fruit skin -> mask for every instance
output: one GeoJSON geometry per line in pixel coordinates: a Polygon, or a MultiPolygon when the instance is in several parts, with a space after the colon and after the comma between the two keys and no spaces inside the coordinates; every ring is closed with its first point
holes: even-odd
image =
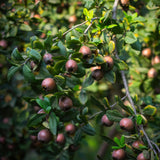
{"type": "Polygon", "coordinates": [[[89,47],[85,46],[82,46],[79,51],[81,54],[82,52],[83,58],[83,59],[87,59],[91,57],[92,53],[89,47]]]}
{"type": "Polygon", "coordinates": [[[6,49],[8,45],[6,40],[0,40],[0,47],[3,47],[1,48],[6,49]]]}
{"type": "Polygon", "coordinates": [[[44,109],[40,109],[37,113],[38,114],[45,114],[45,113],[44,109]]]}
{"type": "Polygon", "coordinates": [[[104,59],[107,64],[108,64],[108,68],[111,69],[113,68],[114,62],[112,58],[113,57],[107,56],[105,56],[104,59]]]}
{"type": "Polygon", "coordinates": [[[155,78],[157,76],[157,72],[156,69],[152,68],[148,71],[148,77],[151,78],[155,78]]]}
{"type": "Polygon", "coordinates": [[[72,72],[76,72],[78,68],[78,66],[76,62],[76,61],[70,59],[70,60],[67,61],[65,66],[66,70],[70,73],[72,72]]]}
{"type": "Polygon", "coordinates": [[[32,71],[36,66],[36,63],[33,61],[32,62],[31,60],[30,65],[32,71]]]}
{"type": "Polygon", "coordinates": [[[109,120],[107,116],[105,115],[103,115],[101,120],[102,124],[108,127],[113,125],[114,122],[109,120]]]}
{"type": "Polygon", "coordinates": [[[73,124],[69,124],[65,127],[65,131],[70,135],[74,134],[76,130],[76,128],[73,124]]]}
{"type": "Polygon", "coordinates": [[[48,142],[52,139],[52,136],[49,130],[48,129],[44,129],[40,131],[39,132],[37,137],[39,141],[48,142]]]}
{"type": "Polygon", "coordinates": [[[60,133],[57,135],[56,142],[61,145],[65,143],[65,138],[64,134],[60,133]]]}
{"type": "Polygon", "coordinates": [[[131,119],[127,118],[123,118],[122,120],[121,118],[120,125],[121,129],[128,131],[131,131],[134,127],[133,121],[131,119]]]}
{"type": "Polygon", "coordinates": [[[137,160],[148,160],[150,159],[146,159],[143,154],[144,153],[140,153],[137,157],[137,160]]]}
{"type": "Polygon", "coordinates": [[[53,62],[52,56],[53,57],[50,53],[45,53],[43,57],[44,62],[47,64],[52,64],[53,62]]]}
{"type": "Polygon", "coordinates": [[[47,91],[51,91],[52,90],[56,87],[56,83],[55,83],[54,79],[50,78],[46,78],[42,81],[42,85],[41,83],[43,89],[47,91]]]}
{"type": "Polygon", "coordinates": [[[158,56],[156,56],[153,58],[152,59],[151,63],[153,64],[151,65],[159,64],[160,62],[160,56],[156,55],[158,56]]]}
{"type": "Polygon", "coordinates": [[[114,150],[112,153],[112,158],[115,160],[124,160],[125,156],[125,151],[122,149],[117,149],[119,150],[114,150]]]}
{"type": "Polygon", "coordinates": [[[61,109],[65,111],[69,109],[73,106],[73,102],[72,101],[69,97],[63,96],[59,99],[59,106],[61,109]]]}
{"type": "Polygon", "coordinates": [[[142,55],[145,57],[149,58],[151,56],[152,52],[150,48],[146,48],[142,50],[142,55]]]}
{"type": "Polygon", "coordinates": [[[93,71],[92,74],[92,78],[98,81],[102,79],[104,75],[104,74],[101,69],[97,69],[93,71]]]}
{"type": "Polygon", "coordinates": [[[142,141],[138,140],[136,141],[135,141],[132,143],[132,147],[138,149],[139,149],[139,146],[144,144],[142,141]]]}
{"type": "Polygon", "coordinates": [[[121,0],[121,4],[124,6],[129,5],[129,0],[121,0]]]}
{"type": "Polygon", "coordinates": [[[69,23],[75,23],[77,21],[77,17],[75,15],[71,15],[73,16],[70,16],[69,21],[68,19],[69,23]]]}

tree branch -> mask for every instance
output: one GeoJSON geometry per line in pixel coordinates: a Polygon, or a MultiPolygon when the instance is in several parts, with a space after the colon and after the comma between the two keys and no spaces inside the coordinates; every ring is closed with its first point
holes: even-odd
{"type": "MultiPolygon", "coordinates": [[[[121,73],[121,75],[123,82],[126,92],[126,94],[131,105],[134,111],[135,117],[137,114],[136,109],[133,101],[130,94],[128,86],[126,77],[124,71],[120,71],[121,73]]],[[[152,144],[151,141],[148,136],[143,127],[143,125],[141,125],[140,128],[142,130],[147,141],[149,146],[153,151],[156,156],[157,154],[157,153],[152,144]]],[[[115,0],[113,7],[112,13],[113,12],[112,18],[115,20],[116,20],[116,14],[118,3],[119,0],[115,0]]],[[[117,59],[120,59],[118,55],[117,47],[116,44],[117,44],[116,41],[116,37],[117,36],[113,35],[113,40],[115,44],[115,50],[114,52],[117,59]]],[[[159,151],[159,148],[158,149],[159,151]]]]}

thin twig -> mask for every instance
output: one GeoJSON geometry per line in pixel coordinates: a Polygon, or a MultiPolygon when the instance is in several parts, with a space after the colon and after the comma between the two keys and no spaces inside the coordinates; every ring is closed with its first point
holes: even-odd
{"type": "Polygon", "coordinates": [[[92,26],[94,20],[98,19],[98,17],[95,17],[94,19],[93,17],[90,24],[84,32],[84,34],[86,34],[91,26],[92,26]]]}
{"type": "Polygon", "coordinates": [[[160,154],[160,150],[157,144],[152,141],[151,142],[156,148],[159,154],[160,154]]]}
{"type": "MultiPolygon", "coordinates": [[[[103,111],[98,111],[100,112],[97,112],[88,118],[88,120],[91,120],[92,119],[97,115],[101,114],[103,111]]],[[[116,104],[117,106],[117,102],[116,102],[109,107],[113,108],[116,104]]],[[[120,99],[123,100],[128,96],[126,94],[125,96],[120,99]]],[[[107,110],[106,108],[105,110],[107,110]]]]}
{"type": "MultiPolygon", "coordinates": [[[[64,36],[71,31],[76,28],[83,25],[89,21],[87,20],[82,23],[76,25],[70,29],[63,33],[63,37],[64,36]]],[[[52,42],[53,40],[53,42],[58,39],[58,35],[57,37],[53,38],[52,42]]]]}
{"type": "MultiPolygon", "coordinates": [[[[121,74],[124,85],[126,92],[126,94],[130,103],[131,103],[131,105],[134,111],[134,114],[137,115],[136,109],[133,101],[130,95],[130,94],[126,78],[124,71],[121,71],[121,74]]],[[[146,139],[150,148],[152,149],[155,154],[156,156],[157,154],[157,153],[152,144],[151,145],[151,141],[148,136],[143,127],[143,125],[141,125],[140,128],[143,132],[146,139]]],[[[112,9],[113,13],[112,17],[115,21],[116,19],[116,13],[119,0],[115,0],[113,7],[113,11],[112,9]]],[[[116,37],[114,34],[113,39],[113,40],[115,44],[115,55],[117,59],[120,59],[118,55],[117,47],[116,44],[117,44],[116,41],[116,37]]]]}

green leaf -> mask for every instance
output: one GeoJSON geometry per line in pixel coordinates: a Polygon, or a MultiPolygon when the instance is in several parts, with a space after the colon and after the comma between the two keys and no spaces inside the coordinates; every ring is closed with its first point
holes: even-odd
{"type": "Polygon", "coordinates": [[[21,30],[24,31],[31,31],[32,29],[29,25],[23,24],[21,24],[20,27],[21,30]]]}
{"type": "Polygon", "coordinates": [[[43,122],[41,121],[47,116],[44,114],[34,114],[29,120],[27,126],[30,127],[34,127],[43,122]]]}
{"type": "Polygon", "coordinates": [[[80,41],[76,39],[71,39],[73,40],[68,40],[67,43],[67,47],[71,49],[79,50],[79,49],[81,46],[81,42],[80,41]]]}
{"type": "Polygon", "coordinates": [[[112,53],[115,49],[115,45],[114,41],[110,41],[109,44],[109,53],[112,53]]]}
{"type": "Polygon", "coordinates": [[[38,60],[36,61],[40,62],[42,57],[40,53],[33,49],[31,49],[28,53],[29,57],[35,59],[33,60],[38,60]]]}
{"type": "Polygon", "coordinates": [[[65,47],[61,41],[58,42],[58,46],[60,49],[60,54],[64,56],[66,56],[67,52],[65,47]]]}
{"type": "Polygon", "coordinates": [[[83,81],[82,86],[82,88],[85,88],[91,85],[94,81],[94,79],[93,79],[91,74],[83,81]]]}
{"type": "Polygon", "coordinates": [[[111,71],[109,71],[104,74],[104,78],[110,82],[113,83],[115,83],[116,79],[115,71],[114,73],[111,69],[111,71]]]}
{"type": "Polygon", "coordinates": [[[116,100],[118,103],[119,106],[120,104],[120,108],[121,107],[126,111],[132,115],[134,115],[134,111],[133,110],[130,106],[124,105],[121,99],[117,96],[115,96],[116,100]]]}
{"type": "Polygon", "coordinates": [[[143,117],[142,119],[141,115],[136,115],[136,123],[139,125],[141,125],[143,121],[143,117]]]}
{"type": "Polygon", "coordinates": [[[136,42],[137,40],[137,39],[134,34],[133,32],[127,32],[125,39],[125,42],[129,44],[132,44],[136,42]]]}
{"type": "Polygon", "coordinates": [[[156,114],[157,110],[157,108],[151,105],[147,105],[143,110],[143,113],[148,116],[154,116],[156,114]]]}
{"type": "Polygon", "coordinates": [[[119,122],[123,117],[119,111],[115,110],[107,110],[106,113],[107,116],[110,121],[114,121],[119,122]]]}
{"type": "Polygon", "coordinates": [[[33,43],[33,48],[42,49],[44,48],[43,43],[38,40],[35,40],[33,43]]]}
{"type": "Polygon", "coordinates": [[[14,60],[23,60],[23,58],[19,52],[17,48],[16,48],[12,51],[11,55],[11,59],[14,60]]]}
{"type": "Polygon", "coordinates": [[[50,104],[48,101],[44,100],[37,98],[39,99],[36,99],[37,104],[40,106],[46,111],[47,107],[51,105],[50,104]]]}
{"type": "Polygon", "coordinates": [[[28,82],[35,82],[35,78],[34,75],[29,67],[25,64],[24,63],[23,70],[23,74],[25,78],[28,82]]]}
{"type": "Polygon", "coordinates": [[[105,109],[103,105],[102,105],[100,101],[98,101],[95,97],[91,96],[91,100],[90,98],[92,104],[100,109],[100,110],[105,111],[105,109]]]}
{"type": "Polygon", "coordinates": [[[129,68],[127,64],[122,60],[114,59],[115,65],[118,69],[119,70],[128,70],[129,68]]]}
{"type": "Polygon", "coordinates": [[[13,76],[14,74],[15,76],[15,74],[20,68],[21,67],[13,66],[9,69],[7,77],[9,81],[13,76]]]}
{"type": "Polygon", "coordinates": [[[89,9],[93,7],[95,5],[95,1],[93,0],[85,0],[85,8],[89,9]]]}
{"type": "Polygon", "coordinates": [[[121,146],[121,144],[120,140],[116,137],[114,137],[114,142],[119,146],[121,146]]]}
{"type": "Polygon", "coordinates": [[[56,84],[62,86],[65,82],[65,78],[64,77],[59,75],[55,75],[54,78],[56,82],[56,84]]]}
{"type": "Polygon", "coordinates": [[[52,134],[55,135],[57,134],[57,123],[56,116],[54,112],[51,112],[50,116],[49,117],[49,127],[52,134]]]}
{"type": "Polygon", "coordinates": [[[88,124],[86,125],[81,128],[83,132],[84,132],[89,135],[94,136],[95,134],[96,133],[94,128],[90,126],[92,125],[88,124]]]}
{"type": "Polygon", "coordinates": [[[75,134],[74,137],[74,144],[78,144],[81,139],[82,135],[82,130],[80,129],[78,129],[75,134]]]}
{"type": "Polygon", "coordinates": [[[125,145],[125,138],[123,134],[120,139],[120,143],[122,147],[123,146],[125,145]]]}
{"type": "Polygon", "coordinates": [[[81,89],[81,91],[79,95],[79,99],[81,103],[82,105],[83,103],[83,105],[87,102],[88,98],[86,91],[87,90],[81,89]]]}

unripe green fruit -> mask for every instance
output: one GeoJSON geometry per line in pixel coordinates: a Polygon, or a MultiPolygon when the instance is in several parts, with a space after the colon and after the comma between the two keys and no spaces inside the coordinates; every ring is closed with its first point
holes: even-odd
{"type": "Polygon", "coordinates": [[[142,55],[145,57],[149,58],[151,56],[152,52],[150,48],[146,48],[142,50],[142,55]]]}
{"type": "Polygon", "coordinates": [[[105,115],[104,114],[101,120],[102,124],[108,127],[113,125],[114,122],[109,120],[107,116],[105,115]]]}
{"type": "Polygon", "coordinates": [[[44,62],[47,64],[52,64],[53,62],[52,56],[53,57],[50,53],[45,53],[43,57],[44,62]]]}
{"type": "Polygon", "coordinates": [[[52,135],[48,129],[44,129],[40,131],[39,132],[37,137],[39,141],[48,142],[52,139],[52,135]]]}
{"type": "Polygon", "coordinates": [[[56,83],[55,83],[54,79],[50,78],[47,78],[43,80],[42,83],[42,88],[47,91],[51,91],[52,90],[56,87],[56,83]]]}
{"type": "Polygon", "coordinates": [[[63,96],[59,99],[59,106],[61,109],[65,111],[69,109],[73,106],[73,102],[72,101],[69,97],[63,96]]]}
{"type": "Polygon", "coordinates": [[[92,74],[92,78],[98,81],[102,79],[104,75],[104,74],[101,69],[97,69],[93,71],[92,74]]]}
{"type": "Polygon", "coordinates": [[[64,134],[60,133],[57,135],[56,142],[61,145],[65,143],[65,138],[64,134]]]}
{"type": "Polygon", "coordinates": [[[75,133],[76,129],[74,125],[73,124],[69,124],[65,127],[65,131],[69,134],[71,135],[75,133]]]}
{"type": "Polygon", "coordinates": [[[125,151],[122,149],[117,149],[119,150],[115,150],[112,152],[112,156],[113,160],[124,160],[125,156],[125,151]]]}
{"type": "Polygon", "coordinates": [[[91,57],[92,53],[89,47],[85,46],[82,46],[79,51],[81,53],[82,53],[84,59],[87,59],[91,57]]]}
{"type": "Polygon", "coordinates": [[[148,160],[150,159],[146,159],[143,154],[144,153],[140,153],[137,157],[137,160],[148,160]]]}
{"type": "Polygon", "coordinates": [[[69,73],[77,71],[78,67],[77,63],[75,62],[77,61],[72,60],[68,60],[66,63],[65,67],[66,69],[69,73]]]}
{"type": "Polygon", "coordinates": [[[123,118],[122,120],[121,118],[120,125],[121,129],[128,131],[131,131],[134,127],[133,121],[131,119],[127,118],[123,118]]]}

